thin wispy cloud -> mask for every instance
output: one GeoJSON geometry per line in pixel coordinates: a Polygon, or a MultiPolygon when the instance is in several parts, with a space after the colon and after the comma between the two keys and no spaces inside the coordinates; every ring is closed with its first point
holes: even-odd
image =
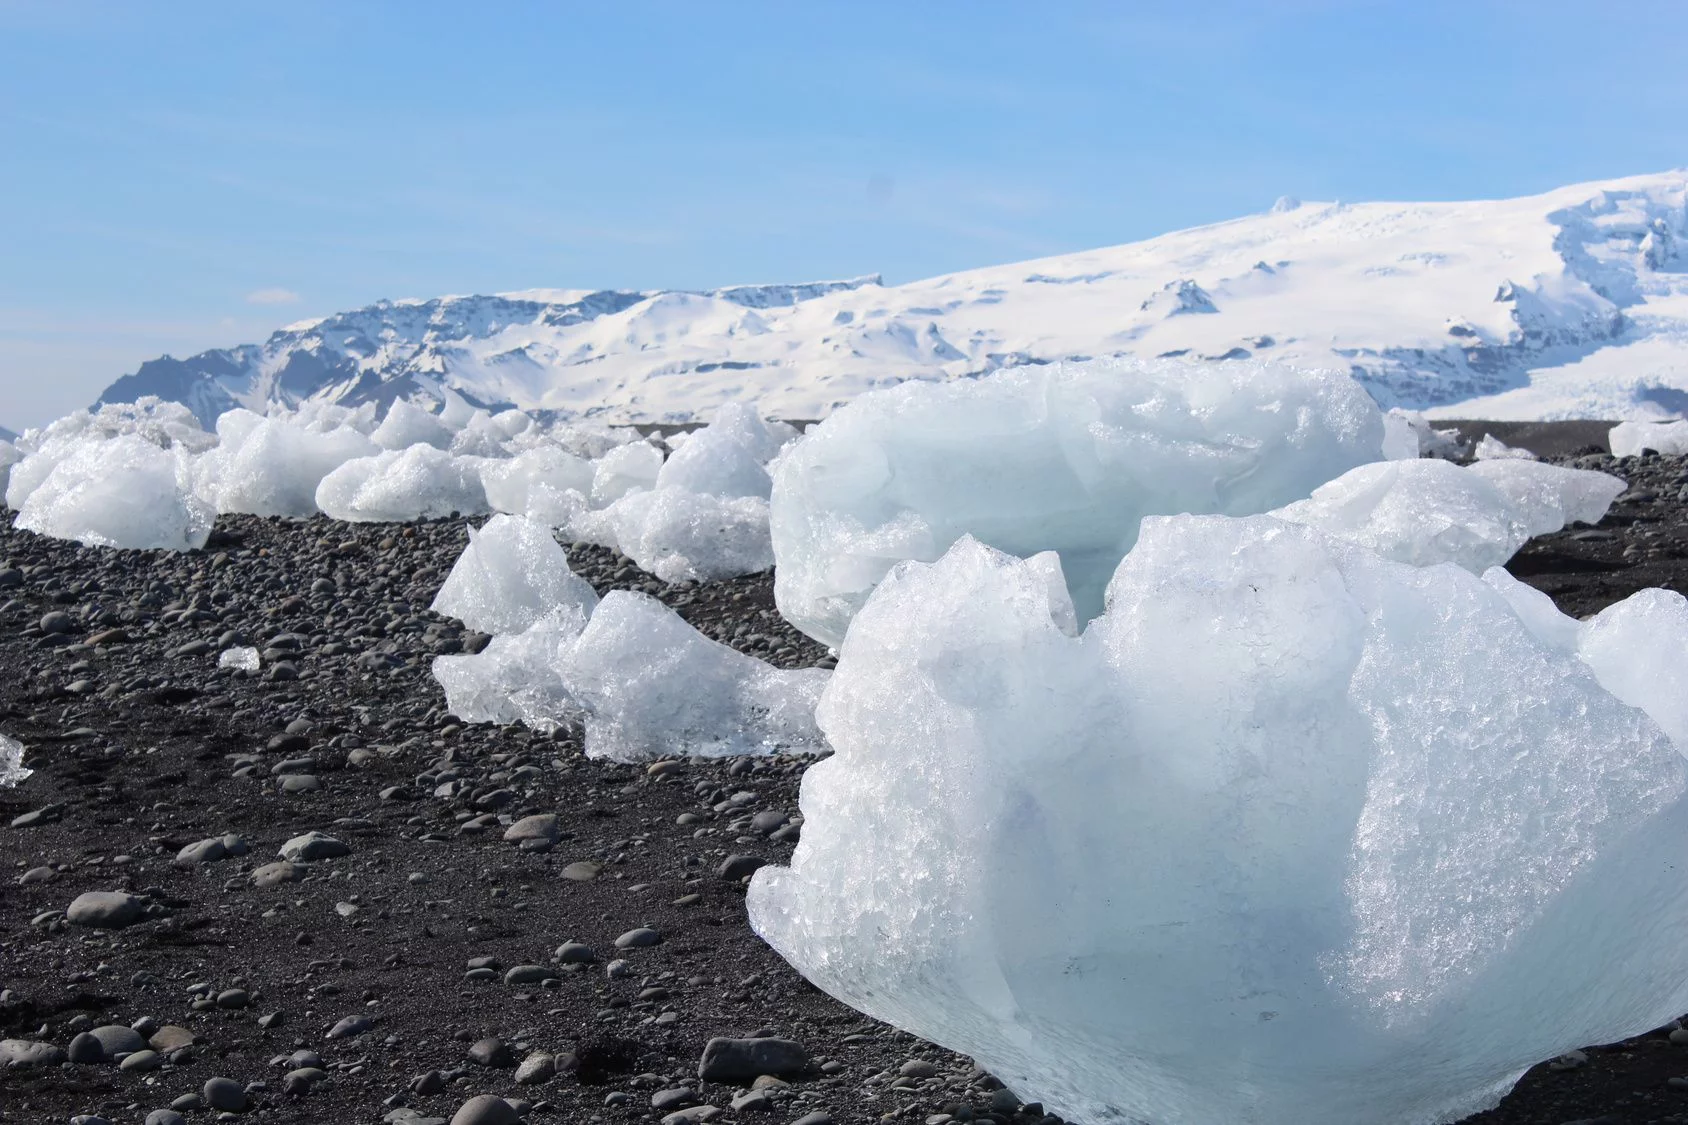
{"type": "Polygon", "coordinates": [[[301,299],[299,294],[286,288],[276,287],[270,287],[257,290],[247,294],[245,299],[248,304],[268,306],[298,303],[301,299]]]}

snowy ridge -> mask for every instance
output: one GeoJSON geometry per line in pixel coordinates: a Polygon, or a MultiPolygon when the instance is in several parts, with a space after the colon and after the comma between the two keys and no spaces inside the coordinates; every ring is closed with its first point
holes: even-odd
{"type": "Polygon", "coordinates": [[[721,403],[755,398],[776,417],[817,418],[874,386],[976,375],[1020,363],[1120,354],[1218,359],[1268,358],[1302,367],[1351,371],[1381,404],[1495,419],[1658,418],[1682,413],[1688,392],[1688,172],[1672,172],[1573,186],[1513,200],[1445,203],[1303,203],[1282,199],[1268,212],[1114,247],[885,287],[877,277],[798,285],[741,286],[705,292],[533,290],[498,295],[391,301],[284,328],[264,343],[148,362],[107,389],[100,402],[125,402],[149,393],[185,404],[208,423],[221,410],[318,399],[354,405],[452,390],[474,403],[635,422],[682,421],[709,414],[721,403]]]}

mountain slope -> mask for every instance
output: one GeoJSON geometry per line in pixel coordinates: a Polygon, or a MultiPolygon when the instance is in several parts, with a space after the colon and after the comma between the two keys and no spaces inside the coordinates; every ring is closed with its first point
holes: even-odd
{"type": "Polygon", "coordinates": [[[1688,407],[1688,174],[1681,171],[1580,185],[1520,199],[1455,203],[1279,204],[1266,213],[1119,246],[886,287],[877,278],[794,286],[747,286],[708,292],[536,291],[379,304],[282,329],[264,343],[148,362],[107,389],[100,401],[129,401],[145,393],[182,401],[207,420],[223,409],[320,397],[351,403],[454,390],[473,402],[635,421],[684,420],[729,400],[755,398],[780,417],[814,418],[870,387],[910,379],[975,375],[1012,363],[1120,353],[1224,359],[1258,355],[1306,366],[1350,369],[1383,404],[1489,418],[1656,417],[1688,407]]]}

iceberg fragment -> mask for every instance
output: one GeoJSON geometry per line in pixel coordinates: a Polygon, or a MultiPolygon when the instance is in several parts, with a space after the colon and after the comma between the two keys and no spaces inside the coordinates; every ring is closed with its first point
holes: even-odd
{"type": "Polygon", "coordinates": [[[1393,560],[1420,566],[1451,561],[1477,574],[1507,561],[1529,538],[1559,530],[1571,522],[1597,523],[1627,484],[1612,475],[1515,459],[1491,460],[1464,467],[1437,458],[1364,464],[1315,489],[1309,498],[1284,506],[1271,514],[1288,521],[1314,526],[1327,533],[1367,547],[1393,560]]]}
{"type": "Polygon", "coordinates": [[[555,608],[570,606],[582,611],[582,621],[598,602],[592,586],[571,571],[565,553],[548,528],[518,515],[496,514],[479,529],[469,528],[469,544],[458,558],[430,607],[435,612],[458,619],[471,629],[494,635],[521,633],[555,608]]]}
{"type": "Polygon", "coordinates": [[[1688,453],[1688,421],[1678,420],[1663,422],[1626,421],[1618,424],[1607,434],[1612,455],[1619,457],[1637,456],[1649,448],[1663,455],[1675,456],[1688,453]]]}
{"type": "Polygon", "coordinates": [[[22,744],[8,737],[0,735],[0,787],[6,788],[14,787],[32,775],[34,771],[22,765],[25,748],[22,744]]]}
{"type": "Polygon", "coordinates": [[[1688,667],[1684,602],[1639,596],[1585,627],[1455,567],[1411,568],[1305,527],[1267,517],[1151,517],[1108,588],[1108,611],[1077,637],[1063,627],[1065,595],[1041,568],[963,538],[937,564],[900,563],[852,624],[817,718],[836,755],[808,769],[801,788],[805,830],[790,867],[759,870],[747,899],[753,927],[815,984],[866,1013],[974,1058],[1015,1092],[1075,1121],[1201,1125],[1382,1125],[1450,1121],[1492,1105],[1530,1065],[1578,1046],[1638,1034],[1688,1010],[1688,885],[1680,876],[1679,842],[1688,830],[1688,765],[1666,733],[1681,729],[1683,688],[1647,669],[1688,667]]]}
{"type": "Polygon", "coordinates": [[[1383,418],[1369,396],[1348,376],[1302,373],[1252,360],[1209,365],[1119,359],[1016,368],[980,378],[939,384],[909,383],[864,394],[806,433],[780,457],[773,471],[771,526],[777,600],[783,616],[812,637],[835,647],[875,584],[901,559],[934,560],[964,534],[1023,557],[1049,549],[1058,552],[1081,620],[1101,613],[1103,589],[1147,514],[1185,512],[1256,513],[1299,499],[1327,480],[1381,455],[1385,433],[1383,418]]]}
{"type": "Polygon", "coordinates": [[[488,508],[481,480],[481,462],[479,458],[457,457],[426,444],[415,444],[402,451],[387,451],[345,462],[324,477],[316,490],[315,502],[322,512],[336,519],[358,522],[397,522],[486,513],[488,508]]]}
{"type": "MultiPolygon", "coordinates": [[[[13,525],[22,529],[91,546],[138,549],[196,550],[205,544],[215,520],[214,510],[192,489],[190,456],[181,448],[163,449],[132,432],[105,439],[75,442],[21,502],[13,525]]],[[[17,473],[30,463],[26,461],[14,468],[13,490],[18,490],[17,473]]]]}
{"type": "Polygon", "coordinates": [[[577,641],[559,660],[560,675],[584,709],[587,756],[634,763],[676,753],[710,757],[790,751],[813,752],[825,746],[814,721],[814,706],[830,674],[819,670],[783,670],[709,639],[656,599],[626,591],[612,591],[605,596],[577,641]]]}

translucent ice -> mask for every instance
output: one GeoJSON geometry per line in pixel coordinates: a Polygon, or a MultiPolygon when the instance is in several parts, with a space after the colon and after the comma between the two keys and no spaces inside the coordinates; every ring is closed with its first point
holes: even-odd
{"type": "Polygon", "coordinates": [[[454,514],[467,515],[482,514],[489,510],[481,480],[481,459],[455,456],[423,443],[398,451],[389,451],[345,462],[322,479],[314,498],[321,511],[333,518],[350,521],[408,521],[443,517],[454,514]]]}
{"type": "Polygon", "coordinates": [[[1314,487],[1381,454],[1385,424],[1366,392],[1346,376],[1302,373],[1253,361],[1202,365],[1118,360],[1016,368],[979,379],[907,384],[863,394],[807,433],[775,463],[771,518],[778,606],[787,619],[822,642],[835,646],[874,585],[901,559],[933,560],[965,533],[1019,556],[1057,550],[1083,619],[1100,613],[1102,590],[1147,514],[1185,512],[1257,513],[1308,495],[1314,487]]]}
{"type": "Polygon", "coordinates": [[[730,497],[698,494],[680,489],[662,487],[652,491],[633,491],[599,512],[578,512],[567,522],[574,539],[619,548],[642,569],[668,582],[719,579],[763,571],[774,565],[770,536],[768,502],[756,496],[730,497]]]}
{"type": "Polygon", "coordinates": [[[109,438],[74,442],[39,483],[28,490],[14,522],[18,528],[94,546],[193,550],[205,545],[216,514],[193,490],[190,457],[182,448],[164,449],[131,432],[109,438]]]}
{"type": "Polygon", "coordinates": [[[377,455],[377,445],[352,426],[323,430],[311,429],[287,417],[266,418],[239,408],[226,412],[217,419],[218,447],[203,454],[194,465],[198,491],[221,512],[238,512],[258,515],[306,517],[317,513],[315,494],[323,478],[349,460],[377,455]]]}
{"type": "Polygon", "coordinates": [[[1665,422],[1621,422],[1609,432],[1608,440],[1613,455],[1620,457],[1636,456],[1648,448],[1665,455],[1680,455],[1688,452],[1688,421],[1665,422]]]}
{"type": "Polygon", "coordinates": [[[613,591],[606,595],[578,640],[560,659],[560,673],[585,711],[586,754],[628,763],[679,753],[712,757],[792,750],[813,751],[824,745],[814,722],[814,707],[829,674],[818,670],[784,670],[710,640],[657,600],[635,592],[613,591]]]}
{"type": "Polygon", "coordinates": [[[520,633],[557,607],[571,606],[588,616],[598,600],[593,588],[570,570],[565,553],[546,526],[521,517],[499,513],[478,530],[469,528],[469,541],[432,603],[431,610],[460,620],[471,629],[494,635],[520,633]]]}
{"type": "Polygon", "coordinates": [[[556,446],[547,444],[528,449],[510,458],[482,461],[482,480],[488,502],[496,511],[517,514],[527,514],[532,503],[535,486],[543,484],[558,491],[574,490],[584,494],[590,493],[595,470],[593,464],[556,446]]]}
{"type": "MultiPolygon", "coordinates": [[[[1075,1121],[1191,1125],[1389,1125],[1453,1120],[1493,1104],[1528,1066],[1577,1046],[1635,1035],[1688,1010],[1688,894],[1678,844],[1688,830],[1688,765],[1657,722],[1602,685],[1617,674],[1543,639],[1501,591],[1457,567],[1413,568],[1273,517],[1151,517],[1109,587],[1109,612],[1077,637],[1064,627],[1065,595],[1043,569],[963,539],[936,565],[903,563],[878,589],[853,623],[817,718],[837,754],[809,769],[801,790],[805,829],[790,868],[762,868],[747,900],[753,926],[814,983],[865,1012],[974,1058],[1015,1092],[1075,1121]]],[[[1644,602],[1630,627],[1678,668],[1688,664],[1680,605],[1661,620],[1644,602]]]]}
{"type": "Polygon", "coordinates": [[[219,668],[233,669],[250,673],[255,673],[259,670],[261,663],[259,650],[254,647],[246,646],[237,646],[223,650],[219,655],[217,664],[219,668]]]}
{"type": "Polygon", "coordinates": [[[648,442],[639,441],[613,448],[597,460],[590,498],[594,506],[605,506],[637,489],[646,489],[654,487],[663,463],[662,451],[648,442]]]}
{"type": "Polygon", "coordinates": [[[760,418],[753,407],[731,402],[721,407],[708,426],[691,434],[663,464],[656,480],[656,487],[724,497],[757,497],[767,500],[772,482],[764,466],[777,455],[783,444],[796,436],[795,430],[782,422],[769,423],[760,418]]]}
{"type": "Polygon", "coordinates": [[[25,748],[22,744],[5,736],[0,736],[0,787],[14,787],[32,775],[34,771],[23,766],[22,762],[25,748]]]}
{"type": "Polygon", "coordinates": [[[1537,460],[1537,455],[1525,448],[1509,446],[1489,434],[1484,434],[1473,449],[1473,457],[1480,461],[1487,460],[1510,459],[1537,460]]]}
{"type": "Polygon", "coordinates": [[[522,723],[542,731],[579,723],[583,717],[578,701],[560,671],[560,661],[586,625],[586,613],[577,605],[565,605],[551,611],[520,633],[497,636],[479,653],[436,657],[431,669],[443,689],[450,714],[470,722],[508,724],[522,723]]]}
{"type": "Polygon", "coordinates": [[[1597,523],[1626,483],[1608,474],[1514,459],[1487,460],[1465,468],[1443,460],[1423,459],[1365,464],[1317,488],[1310,497],[1274,511],[1280,518],[1309,525],[1364,546],[1394,560],[1420,566],[1450,561],[1477,573],[1506,562],[1529,538],[1557,530],[1572,522],[1597,523]]]}
{"type": "Polygon", "coordinates": [[[397,399],[391,404],[385,417],[370,436],[376,445],[385,450],[402,451],[419,443],[445,450],[451,446],[454,432],[441,418],[404,399],[397,399]]]}

